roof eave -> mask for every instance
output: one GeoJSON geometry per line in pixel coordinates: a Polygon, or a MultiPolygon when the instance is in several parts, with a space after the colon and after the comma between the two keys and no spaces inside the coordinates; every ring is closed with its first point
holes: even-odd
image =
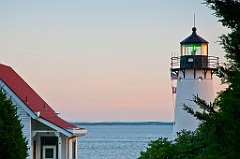
{"type": "Polygon", "coordinates": [[[78,137],[87,135],[87,129],[83,128],[67,128],[66,130],[70,132],[70,134],[71,132],[73,136],[77,136],[78,137]]]}
{"type": "Polygon", "coordinates": [[[60,127],[48,121],[43,118],[39,117],[39,118],[34,119],[48,126],[61,133],[65,135],[66,136],[71,137],[72,135],[72,133],[66,129],[60,127]]]}
{"type": "Polygon", "coordinates": [[[179,43],[182,45],[183,44],[208,44],[208,42],[185,42],[183,41],[179,43]]]}
{"type": "Polygon", "coordinates": [[[1,84],[3,88],[12,98],[13,99],[25,110],[27,114],[29,114],[31,118],[40,122],[60,132],[65,135],[71,137],[69,136],[73,136],[71,130],[70,132],[66,129],[60,127],[50,122],[38,115],[38,112],[35,112],[30,109],[15,93],[11,90],[5,82],[0,79],[1,84]]]}

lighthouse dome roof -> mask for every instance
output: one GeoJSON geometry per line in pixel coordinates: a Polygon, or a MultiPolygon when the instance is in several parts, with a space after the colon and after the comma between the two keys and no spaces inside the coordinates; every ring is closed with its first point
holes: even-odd
{"type": "Polygon", "coordinates": [[[198,35],[197,35],[196,31],[197,29],[198,28],[194,27],[192,29],[192,34],[188,37],[179,43],[182,44],[191,44],[196,43],[200,44],[201,43],[207,43],[208,45],[208,41],[207,41],[198,35]]]}

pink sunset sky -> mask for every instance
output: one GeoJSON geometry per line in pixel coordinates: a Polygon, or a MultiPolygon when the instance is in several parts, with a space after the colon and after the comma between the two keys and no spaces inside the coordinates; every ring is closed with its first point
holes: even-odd
{"type": "MultiPolygon", "coordinates": [[[[193,16],[195,12],[197,32],[200,36],[209,41],[209,55],[219,56],[221,62],[225,61],[223,51],[216,41],[221,34],[227,33],[227,29],[222,27],[217,18],[212,15],[213,12],[204,5],[201,0],[164,1],[160,0],[121,0],[117,1],[111,0],[39,0],[35,1],[29,0],[19,0],[7,1],[1,0],[0,11],[0,62],[10,66],[56,111],[61,113],[62,118],[72,121],[173,121],[173,103],[171,91],[170,68],[170,59],[173,54],[179,55],[181,41],[191,34],[191,29],[193,25],[193,16]]],[[[223,88],[220,84],[219,79],[214,78],[214,84],[216,92],[223,88]]]]}

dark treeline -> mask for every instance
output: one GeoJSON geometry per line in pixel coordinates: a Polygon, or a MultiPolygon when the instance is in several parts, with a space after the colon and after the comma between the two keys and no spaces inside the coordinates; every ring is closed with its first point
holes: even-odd
{"type": "Polygon", "coordinates": [[[70,122],[76,125],[82,125],[80,126],[85,125],[173,125],[173,122],[164,122],[155,121],[151,122],[70,122]]]}

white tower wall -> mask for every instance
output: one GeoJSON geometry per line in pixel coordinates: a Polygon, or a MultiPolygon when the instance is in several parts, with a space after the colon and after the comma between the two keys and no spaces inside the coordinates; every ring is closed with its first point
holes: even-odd
{"type": "Polygon", "coordinates": [[[207,71],[205,75],[204,70],[195,70],[195,79],[194,76],[194,69],[185,69],[185,76],[184,78],[184,74],[180,69],[179,71],[177,84],[176,101],[175,105],[174,122],[174,128],[173,133],[175,137],[176,133],[176,132],[180,132],[182,129],[191,130],[193,130],[192,131],[196,129],[199,123],[199,121],[194,117],[183,110],[183,104],[187,104],[186,105],[191,107],[194,111],[201,111],[201,110],[193,101],[189,101],[193,99],[193,95],[197,95],[208,103],[213,101],[214,99],[213,82],[211,76],[211,72],[207,71]]]}

